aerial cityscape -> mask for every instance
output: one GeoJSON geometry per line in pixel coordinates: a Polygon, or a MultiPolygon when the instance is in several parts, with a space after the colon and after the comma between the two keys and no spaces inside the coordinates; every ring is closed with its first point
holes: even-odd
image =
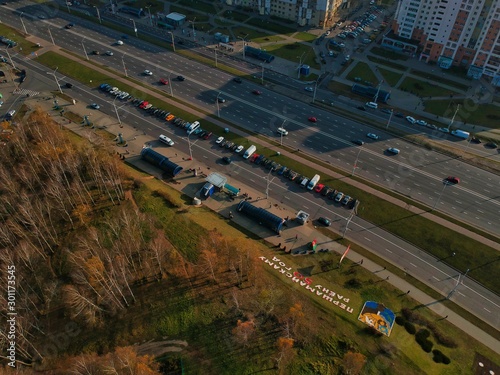
{"type": "Polygon", "coordinates": [[[365,0],[361,1],[147,0],[126,1],[18,0],[0,4],[0,103],[2,119],[0,137],[0,288],[0,374],[319,374],[500,374],[500,0],[365,0]]]}

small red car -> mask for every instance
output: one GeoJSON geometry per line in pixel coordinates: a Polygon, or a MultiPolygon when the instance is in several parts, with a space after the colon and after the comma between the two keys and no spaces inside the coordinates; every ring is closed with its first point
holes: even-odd
{"type": "Polygon", "coordinates": [[[447,177],[446,177],[445,181],[452,184],[458,184],[460,183],[460,179],[457,177],[453,176],[449,176],[447,177]]]}
{"type": "Polygon", "coordinates": [[[254,154],[250,157],[249,161],[252,163],[254,163],[256,159],[261,155],[258,154],[254,154]]]}
{"type": "Polygon", "coordinates": [[[160,81],[160,83],[164,85],[168,85],[169,83],[167,79],[161,78],[160,81]]]}
{"type": "Polygon", "coordinates": [[[317,122],[317,118],[315,117],[309,117],[308,120],[310,122],[316,123],[317,122]]]}
{"type": "Polygon", "coordinates": [[[253,90],[252,93],[256,95],[260,95],[263,93],[261,91],[257,90],[253,90]]]}
{"type": "Polygon", "coordinates": [[[212,132],[210,132],[206,134],[203,138],[203,139],[207,140],[208,139],[212,136],[212,132]]]}
{"type": "Polygon", "coordinates": [[[314,191],[315,189],[315,192],[319,193],[324,189],[325,185],[323,184],[319,184],[315,187],[314,191]]]}

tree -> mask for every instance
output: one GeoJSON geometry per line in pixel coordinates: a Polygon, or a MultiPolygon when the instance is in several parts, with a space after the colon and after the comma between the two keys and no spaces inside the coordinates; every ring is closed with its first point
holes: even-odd
{"type": "Polygon", "coordinates": [[[278,368],[280,374],[284,374],[286,367],[294,358],[296,354],[293,348],[294,342],[293,338],[279,337],[277,341],[278,355],[275,359],[277,368],[278,368]]]}
{"type": "Polygon", "coordinates": [[[344,356],[342,362],[342,366],[346,374],[351,375],[355,375],[360,374],[363,368],[366,361],[366,357],[361,353],[347,352],[344,356]]]}
{"type": "Polygon", "coordinates": [[[240,320],[237,321],[237,325],[232,331],[236,341],[241,344],[246,345],[251,337],[254,335],[255,331],[255,324],[252,318],[250,320],[243,322],[240,320]]]}

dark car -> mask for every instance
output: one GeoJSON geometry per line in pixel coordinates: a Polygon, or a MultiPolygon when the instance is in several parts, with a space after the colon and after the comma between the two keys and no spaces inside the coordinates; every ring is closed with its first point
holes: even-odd
{"type": "Polygon", "coordinates": [[[366,111],[366,108],[363,106],[358,106],[357,109],[364,111],[366,111]]]}
{"type": "Polygon", "coordinates": [[[476,144],[480,144],[481,142],[482,141],[478,138],[474,137],[472,137],[471,142],[476,144]]]}
{"type": "Polygon", "coordinates": [[[361,139],[358,139],[354,140],[351,142],[357,145],[361,145],[360,146],[364,145],[364,141],[360,140],[361,139]]]}
{"type": "Polygon", "coordinates": [[[96,55],[100,55],[100,52],[96,50],[95,50],[91,52],[93,53],[91,54],[96,55]]]}
{"type": "Polygon", "coordinates": [[[326,197],[327,195],[333,191],[333,189],[325,186],[321,192],[321,195],[326,197]]]}
{"type": "Polygon", "coordinates": [[[237,77],[232,80],[237,83],[242,83],[242,79],[238,77],[237,77]]]}
{"type": "Polygon", "coordinates": [[[485,145],[485,147],[495,149],[499,146],[496,143],[492,142],[487,142],[485,145]]]}
{"type": "Polygon", "coordinates": [[[203,139],[205,140],[209,139],[212,135],[212,132],[207,133],[206,135],[204,135],[203,139]]]}
{"type": "Polygon", "coordinates": [[[278,168],[277,174],[279,175],[283,175],[286,172],[287,168],[286,166],[282,166],[279,170],[278,168]]]}
{"type": "Polygon", "coordinates": [[[226,156],[222,158],[222,160],[225,164],[229,164],[228,165],[232,163],[232,161],[231,157],[226,156]]]}
{"type": "Polygon", "coordinates": [[[66,29],[70,29],[74,27],[74,24],[72,23],[70,23],[65,26],[66,29]]]}
{"type": "Polygon", "coordinates": [[[289,180],[294,181],[297,177],[298,176],[297,172],[296,172],[292,170],[291,170],[288,175],[289,180]]]}
{"type": "Polygon", "coordinates": [[[405,116],[403,113],[399,112],[398,112],[393,115],[400,118],[404,118],[405,116]]]}
{"type": "Polygon", "coordinates": [[[258,165],[262,162],[266,160],[267,160],[264,155],[260,155],[255,159],[254,163],[257,165],[258,165]]]}
{"type": "Polygon", "coordinates": [[[392,109],[387,108],[383,108],[382,107],[381,112],[385,113],[390,114],[392,113],[392,109]]]}
{"type": "Polygon", "coordinates": [[[318,220],[318,224],[319,223],[325,226],[329,226],[331,225],[331,221],[328,219],[324,217],[320,217],[318,220]]]}
{"type": "Polygon", "coordinates": [[[178,77],[177,75],[177,80],[180,81],[184,81],[185,79],[186,78],[180,75],[178,77]]]}
{"type": "Polygon", "coordinates": [[[336,191],[338,190],[332,189],[332,190],[329,194],[328,192],[327,198],[331,200],[334,200],[338,192],[336,191]]]}
{"type": "Polygon", "coordinates": [[[262,93],[262,92],[256,89],[251,92],[255,95],[261,95],[262,93]]]}
{"type": "Polygon", "coordinates": [[[219,145],[221,148],[226,146],[227,142],[228,144],[229,142],[228,140],[224,140],[224,141],[219,144],[219,145]]]}
{"type": "Polygon", "coordinates": [[[207,131],[203,131],[199,134],[198,135],[199,138],[203,138],[208,132],[207,131]]]}
{"type": "Polygon", "coordinates": [[[72,88],[73,86],[74,85],[70,83],[66,83],[65,86],[67,88],[72,88]]]}
{"type": "Polygon", "coordinates": [[[228,142],[225,146],[226,149],[230,149],[233,145],[234,147],[234,142],[228,142]]]}

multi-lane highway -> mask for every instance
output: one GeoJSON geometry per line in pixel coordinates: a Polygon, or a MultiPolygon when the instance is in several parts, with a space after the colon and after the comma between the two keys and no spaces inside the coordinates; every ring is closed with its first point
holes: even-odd
{"type": "MultiPolygon", "coordinates": [[[[442,193],[441,201],[447,206],[455,199],[464,204],[468,195],[472,196],[471,206],[480,205],[482,199],[490,199],[489,209],[478,213],[492,216],[490,232],[497,232],[499,205],[495,199],[500,191],[498,177],[435,153],[425,151],[382,133],[378,141],[369,141],[364,136],[371,129],[355,122],[335,116],[246,82],[242,84],[232,83],[232,77],[224,73],[131,39],[122,46],[113,45],[119,35],[111,31],[94,32],[99,27],[93,24],[93,30],[84,29],[80,20],[75,29],[65,31],[63,27],[68,21],[57,19],[44,20],[32,19],[36,23],[50,23],[52,35],[58,45],[83,53],[82,42],[88,52],[112,50],[115,55],[89,57],[118,70],[123,70],[124,62],[129,75],[154,85],[161,76],[182,74],[188,79],[183,82],[173,81],[174,95],[196,103],[201,107],[216,112],[215,99],[220,91],[227,101],[221,107],[221,116],[253,130],[273,136],[274,129],[286,120],[285,127],[291,132],[285,142],[351,170],[354,162],[359,153],[357,174],[365,175],[390,187],[430,203],[442,193]],[[458,169],[464,184],[446,188],[441,183],[443,175],[454,174],[458,169]],[[401,148],[400,156],[390,157],[382,152],[389,146],[401,148]],[[357,137],[367,141],[360,151],[349,142],[357,137]],[[319,119],[318,124],[308,124],[307,119],[311,114],[319,119]],[[153,71],[153,77],[141,76],[144,69],[153,71]],[[261,97],[250,93],[256,87],[263,91],[261,97]],[[464,170],[475,178],[463,178],[464,170]],[[456,197],[448,191],[456,192],[456,197]]],[[[380,254],[446,295],[454,288],[459,273],[398,238],[391,236],[356,217],[350,225],[350,235],[369,248],[377,248],[380,254]]],[[[349,212],[332,204],[324,204],[324,199],[305,192],[292,183],[276,178],[271,184],[271,197],[295,209],[306,208],[316,216],[324,215],[332,218],[336,229],[342,231],[349,212]]],[[[497,295],[466,279],[452,299],[495,327],[499,328],[498,313],[500,302],[497,295]]],[[[133,107],[126,105],[119,110],[127,116],[127,121],[154,137],[162,133],[171,133],[176,140],[184,136],[183,132],[142,114],[133,107]]],[[[265,192],[265,173],[260,168],[238,161],[233,169],[223,172],[243,183],[265,192]]],[[[76,83],[71,95],[82,102],[96,102],[103,105],[103,112],[113,115],[110,97],[76,83]]],[[[215,169],[222,150],[208,142],[194,142],[195,157],[215,169]]],[[[45,69],[32,61],[21,59],[22,63],[40,74],[39,79],[51,84],[45,69]]],[[[4,22],[19,23],[19,14],[5,15],[3,9],[0,13],[4,22]]],[[[37,26],[34,30],[45,38],[46,27],[37,26]]],[[[30,19],[26,19],[26,27],[32,27],[30,19]]],[[[186,148],[186,143],[181,141],[178,146],[186,148]]]]}
{"type": "MultiPolygon", "coordinates": [[[[366,134],[375,130],[368,126],[275,93],[252,83],[236,84],[229,74],[140,41],[134,38],[127,39],[122,47],[115,44],[121,35],[92,23],[92,29],[85,28],[87,21],[71,19],[77,25],[69,31],[63,27],[69,20],[55,17],[48,19],[37,19],[36,11],[30,10],[35,17],[23,16],[25,27],[32,33],[51,40],[48,27],[56,44],[83,55],[85,50],[91,59],[123,72],[125,68],[128,75],[156,86],[160,77],[173,78],[180,74],[188,79],[183,82],[172,81],[174,96],[191,101],[207,110],[217,113],[216,98],[219,94],[228,101],[220,105],[220,116],[250,130],[275,137],[275,129],[285,121],[285,126],[290,133],[283,143],[302,150],[341,168],[351,171],[357,159],[356,174],[419,201],[496,235],[500,235],[499,217],[500,213],[500,177],[454,158],[421,148],[381,131],[375,131],[380,137],[377,141],[366,138],[366,134]],[[450,186],[443,184],[443,179],[451,174],[461,179],[460,185],[450,186]],[[402,152],[396,156],[389,156],[384,151],[389,147],[399,148],[402,152]],[[357,138],[366,142],[360,149],[351,143],[357,138]],[[315,116],[319,122],[312,124],[307,121],[308,116],[315,116]],[[264,92],[260,96],[251,94],[255,88],[264,92]],[[146,68],[152,71],[152,76],[141,75],[146,68]],[[113,56],[102,55],[107,50],[113,51],[113,56]],[[95,50],[102,54],[96,57],[90,53],[95,50]]],[[[20,12],[12,12],[4,8],[0,10],[4,22],[20,27],[20,12]]],[[[67,18],[67,14],[59,14],[67,18]]]]}

